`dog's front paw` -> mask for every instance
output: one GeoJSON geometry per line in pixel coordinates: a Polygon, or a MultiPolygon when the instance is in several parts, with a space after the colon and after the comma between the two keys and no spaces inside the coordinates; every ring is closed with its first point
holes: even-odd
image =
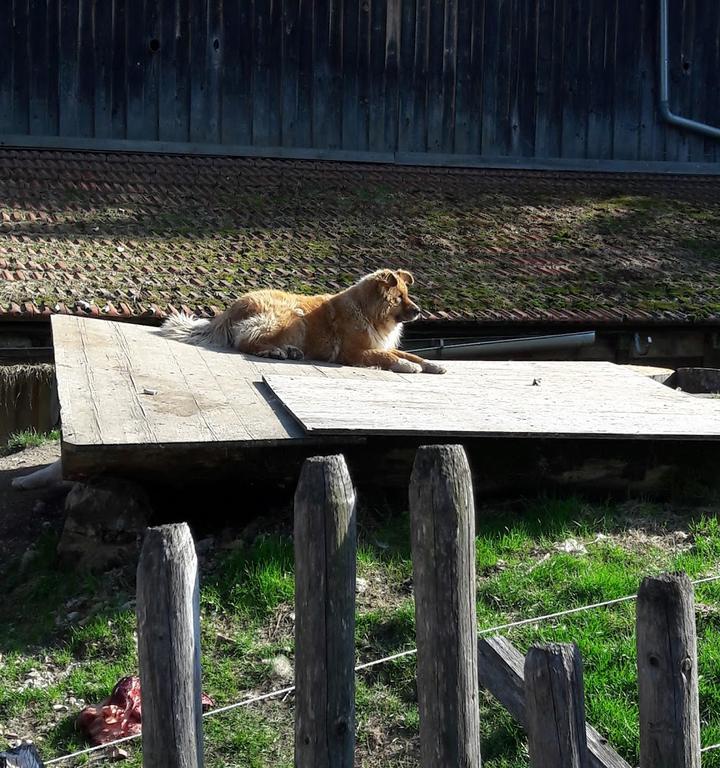
{"type": "Polygon", "coordinates": [[[392,371],[400,373],[413,374],[422,372],[422,366],[410,361],[400,358],[393,363],[390,369],[392,371]]]}
{"type": "Polygon", "coordinates": [[[273,347],[255,352],[255,356],[272,359],[279,360],[286,360],[288,356],[285,351],[277,347],[273,347]]]}
{"type": "Polygon", "coordinates": [[[425,361],[421,370],[425,373],[432,374],[442,374],[446,373],[446,369],[442,366],[438,364],[431,362],[425,361]]]}
{"type": "Polygon", "coordinates": [[[302,350],[295,346],[291,345],[286,345],[285,350],[288,359],[293,360],[304,360],[304,354],[302,350]]]}

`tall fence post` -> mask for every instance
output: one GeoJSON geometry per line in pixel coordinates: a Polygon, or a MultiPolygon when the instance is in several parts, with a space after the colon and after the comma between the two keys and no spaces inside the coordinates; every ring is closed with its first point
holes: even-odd
{"type": "Polygon", "coordinates": [[[525,678],[526,724],[531,768],[588,768],[589,764],[586,731],[582,662],[578,648],[573,644],[548,644],[530,648],[525,660],[525,678]]]}
{"type": "Polygon", "coordinates": [[[477,768],[481,765],[477,652],[474,507],[471,476],[466,454],[461,446],[421,446],[416,455],[410,486],[410,502],[417,645],[417,681],[420,718],[420,748],[422,768],[445,766],[477,768]]]}
{"type": "Polygon", "coordinates": [[[637,600],[637,648],[640,728],[640,768],[699,768],[701,763],[696,631],[693,586],[686,574],[667,574],[644,579],[640,587],[637,600]]]}
{"type": "Polygon", "coordinates": [[[149,528],[145,536],[137,571],[137,598],[138,646],[142,702],[143,765],[149,768],[203,768],[202,707],[198,568],[193,538],[186,523],[149,528]]]}
{"type": "Polygon", "coordinates": [[[352,768],[354,764],[355,730],[354,677],[355,652],[354,639],[355,617],[356,533],[355,496],[344,458],[339,456],[306,459],[297,488],[294,505],[296,610],[295,643],[295,673],[296,693],[295,716],[295,768],[352,768]]]}

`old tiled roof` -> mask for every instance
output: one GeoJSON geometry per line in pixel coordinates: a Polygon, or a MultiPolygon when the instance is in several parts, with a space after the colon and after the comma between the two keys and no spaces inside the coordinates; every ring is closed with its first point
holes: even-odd
{"type": "Polygon", "coordinates": [[[295,161],[14,150],[0,150],[0,312],[6,317],[69,311],[90,314],[159,316],[180,307],[201,315],[217,311],[242,292],[263,285],[301,291],[334,291],[379,266],[411,268],[418,279],[416,294],[428,318],[490,322],[537,321],[601,323],[624,321],[720,320],[720,181],[712,177],[601,175],[516,171],[409,168],[295,161]]]}

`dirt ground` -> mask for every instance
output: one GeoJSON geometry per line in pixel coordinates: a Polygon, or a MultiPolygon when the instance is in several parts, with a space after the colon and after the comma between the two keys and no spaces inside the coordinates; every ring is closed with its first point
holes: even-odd
{"type": "Polygon", "coordinates": [[[11,488],[13,478],[27,474],[56,460],[60,455],[60,443],[53,443],[26,449],[20,452],[0,457],[0,567],[10,559],[27,551],[38,539],[40,533],[46,529],[60,529],[63,521],[63,501],[67,489],[43,489],[32,491],[22,491],[11,488]]]}

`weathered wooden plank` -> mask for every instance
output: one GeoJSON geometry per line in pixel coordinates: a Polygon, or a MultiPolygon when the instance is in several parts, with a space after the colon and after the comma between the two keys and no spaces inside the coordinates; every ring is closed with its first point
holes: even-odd
{"type": "Polygon", "coordinates": [[[253,5],[253,69],[252,74],[253,90],[252,94],[253,134],[253,144],[257,146],[269,146],[270,142],[271,102],[272,104],[270,70],[272,66],[272,54],[269,47],[270,31],[270,7],[273,0],[256,0],[253,5]]]}
{"type": "Polygon", "coordinates": [[[439,153],[443,151],[443,71],[445,43],[445,18],[444,9],[445,3],[435,2],[430,2],[428,14],[428,37],[426,86],[427,90],[427,137],[424,151],[439,153]]]}
{"type": "Polygon", "coordinates": [[[641,2],[623,4],[622,19],[617,22],[614,48],[614,112],[613,135],[613,159],[632,160],[638,158],[639,142],[640,88],[640,47],[638,43],[638,33],[641,22],[641,2]]]}
{"type": "Polygon", "coordinates": [[[350,768],[354,765],[355,719],[354,637],[355,621],[356,517],[355,495],[345,461],[342,455],[308,459],[304,464],[295,495],[294,520],[296,607],[295,650],[295,768],[350,768]]]}
{"type": "Polygon", "coordinates": [[[266,377],[267,383],[308,431],[320,434],[362,433],[375,434],[452,434],[579,436],[653,438],[719,438],[720,434],[720,403],[692,397],[611,364],[533,363],[487,363],[479,368],[469,364],[440,377],[402,377],[402,385],[378,381],[372,387],[347,379],[266,377]],[[401,410],[393,406],[402,401],[401,410]]]}
{"type": "Polygon", "coordinates": [[[27,38],[29,30],[29,0],[15,0],[5,12],[11,17],[3,19],[5,24],[11,23],[13,33],[12,56],[12,117],[13,132],[25,134],[29,131],[29,89],[27,45],[27,38]]]}
{"type": "MultiPolygon", "coordinates": [[[[707,89],[707,81],[703,82],[703,54],[704,40],[708,30],[703,26],[702,7],[707,4],[695,1],[682,4],[681,11],[683,15],[683,27],[681,69],[682,75],[679,87],[680,104],[678,114],[700,121],[704,121],[704,94],[707,89]]],[[[689,161],[698,161],[703,158],[705,141],[703,136],[693,131],[688,131],[686,138],[689,161]]],[[[717,75],[713,72],[710,76],[711,82],[717,75]]]]}
{"type": "Polygon", "coordinates": [[[48,38],[49,11],[48,0],[29,0],[27,49],[29,54],[27,61],[29,80],[28,132],[32,134],[47,135],[52,129],[48,123],[49,117],[49,91],[53,88],[49,70],[50,48],[51,42],[48,38]]]}
{"type": "Polygon", "coordinates": [[[225,27],[224,36],[226,43],[224,57],[223,100],[223,141],[250,146],[253,142],[253,56],[254,52],[253,33],[253,3],[244,2],[225,7],[225,27]]]}
{"type": "MultiPolygon", "coordinates": [[[[710,30],[711,40],[715,42],[709,49],[707,65],[710,71],[715,73],[720,72],[720,4],[713,4],[709,6],[713,12],[713,17],[708,26],[710,30]]],[[[713,89],[709,89],[707,113],[709,122],[714,125],[720,125],[720,88],[716,87],[713,89]]],[[[710,159],[714,162],[720,162],[720,141],[709,139],[705,142],[710,144],[710,159]]]]}
{"type": "Polygon", "coordinates": [[[329,145],[332,119],[332,110],[337,106],[330,103],[330,81],[332,77],[329,46],[331,0],[315,0],[313,12],[314,29],[313,40],[313,99],[312,104],[313,138],[312,146],[319,147],[325,147],[329,145]]]}
{"type": "Polygon", "coordinates": [[[300,0],[282,0],[282,42],[281,49],[282,63],[281,96],[282,111],[281,120],[281,140],[282,146],[291,147],[296,145],[296,125],[298,117],[298,81],[300,46],[299,22],[299,8],[300,0]]]}
{"type": "Polygon", "coordinates": [[[468,0],[459,0],[457,10],[456,71],[454,89],[454,107],[455,113],[453,145],[453,151],[464,154],[470,154],[475,151],[470,139],[473,123],[480,122],[481,116],[476,114],[472,106],[473,94],[479,84],[473,83],[471,67],[473,48],[473,9],[479,5],[468,0]]]}
{"type": "Polygon", "coordinates": [[[113,66],[113,2],[95,4],[93,18],[93,47],[94,59],[93,63],[94,79],[94,118],[93,135],[99,138],[112,138],[113,132],[112,106],[113,66]]]}
{"type": "Polygon", "coordinates": [[[369,13],[370,28],[369,33],[369,103],[368,148],[372,151],[384,151],[386,144],[385,130],[386,120],[386,91],[385,87],[386,35],[387,16],[385,3],[371,2],[369,13]]]}
{"type": "Polygon", "coordinates": [[[78,43],[78,24],[79,0],[67,0],[60,4],[60,19],[59,28],[60,44],[59,77],[58,87],[59,91],[59,134],[65,136],[79,136],[78,93],[78,75],[76,54],[78,43]]]}
{"type": "Polygon", "coordinates": [[[485,5],[485,29],[496,31],[485,35],[483,51],[482,128],[482,154],[488,157],[496,157],[502,153],[497,141],[497,133],[499,121],[499,102],[501,97],[499,92],[498,73],[501,56],[501,50],[505,47],[504,40],[500,36],[501,11],[500,4],[497,0],[489,0],[485,5]]]}
{"type": "Polygon", "coordinates": [[[147,327],[72,317],[57,317],[52,320],[63,420],[63,440],[75,444],[169,444],[214,441],[232,443],[255,442],[261,443],[303,437],[303,432],[294,420],[261,383],[263,371],[272,370],[276,375],[283,370],[296,373],[299,369],[317,376],[325,375],[311,365],[291,364],[284,366],[257,359],[257,363],[233,352],[203,349],[164,340],[147,327]]]}
{"type": "Polygon", "coordinates": [[[520,27],[517,56],[518,62],[518,73],[514,90],[516,101],[513,108],[514,124],[518,128],[513,132],[514,142],[513,148],[515,156],[531,157],[534,151],[535,141],[535,109],[536,105],[535,92],[537,79],[538,13],[537,4],[522,2],[519,8],[519,23],[520,27]]]}
{"type": "Polygon", "coordinates": [[[564,41],[562,91],[562,133],[561,156],[571,158],[584,158],[586,154],[587,104],[588,98],[586,90],[588,81],[587,56],[589,48],[587,15],[589,10],[589,3],[567,2],[565,9],[564,28],[565,34],[564,41]]]}
{"type": "Polygon", "coordinates": [[[458,0],[446,0],[444,5],[442,75],[442,117],[441,140],[441,151],[445,153],[452,153],[454,149],[456,114],[456,82],[458,30],[458,0]]]}
{"type": "Polygon", "coordinates": [[[78,136],[91,137],[95,135],[95,107],[94,98],[95,92],[94,43],[93,9],[95,4],[94,0],[80,0],[78,11],[78,49],[76,53],[78,69],[78,136]]]}
{"type": "Polygon", "coordinates": [[[112,4],[113,13],[112,28],[112,117],[112,137],[116,139],[127,139],[127,108],[126,69],[128,65],[128,55],[125,30],[126,20],[126,3],[115,0],[112,4]]]}
{"type": "Polygon", "coordinates": [[[526,725],[531,768],[588,768],[589,762],[586,734],[582,661],[576,644],[552,644],[531,647],[525,659],[526,725]]]}
{"type": "Polygon", "coordinates": [[[269,109],[268,136],[269,146],[280,146],[282,134],[282,72],[283,66],[282,55],[283,51],[282,0],[272,0],[269,11],[267,23],[268,27],[268,48],[269,54],[268,71],[268,99],[269,109]]]}
{"type": "Polygon", "coordinates": [[[313,0],[299,0],[298,23],[299,50],[298,71],[297,115],[295,129],[295,146],[306,147],[312,147],[313,138],[313,0]]]}
{"type": "Polygon", "coordinates": [[[667,574],[644,579],[639,589],[637,601],[637,644],[640,734],[640,768],[697,768],[701,765],[697,642],[695,620],[694,589],[686,574],[667,574]]]}
{"type": "Polygon", "coordinates": [[[563,28],[562,24],[563,0],[538,0],[538,48],[536,70],[537,83],[536,87],[535,130],[535,143],[534,152],[536,157],[560,157],[561,135],[562,91],[560,83],[563,49],[563,28]]]}
{"type": "MultiPolygon", "coordinates": [[[[481,638],[478,644],[478,665],[480,685],[498,700],[521,726],[525,727],[526,719],[524,657],[504,636],[481,638]]],[[[586,736],[590,768],[630,768],[629,764],[610,747],[606,739],[599,734],[591,725],[586,724],[586,736]]]]}
{"type": "Polygon", "coordinates": [[[145,122],[145,102],[144,91],[149,52],[142,31],[144,16],[144,0],[126,0],[126,21],[127,25],[126,42],[126,76],[125,81],[127,109],[126,139],[142,139],[146,134],[148,127],[145,122]]]}
{"type": "Polygon", "coordinates": [[[384,119],[384,138],[382,151],[389,153],[396,152],[398,143],[399,75],[399,51],[401,32],[401,0],[387,0],[386,7],[384,84],[384,98],[385,102],[384,119]]]}
{"type": "Polygon", "coordinates": [[[426,151],[427,143],[428,119],[428,95],[427,81],[428,71],[429,27],[430,0],[416,0],[415,9],[412,87],[412,121],[408,134],[408,150],[419,152],[426,151]]]}
{"type": "Polygon", "coordinates": [[[399,48],[399,60],[398,83],[399,92],[398,101],[398,139],[397,150],[402,151],[411,151],[414,113],[414,97],[413,82],[415,75],[413,64],[415,52],[416,11],[416,0],[401,0],[400,19],[401,36],[399,48]]]}
{"type": "Polygon", "coordinates": [[[481,768],[476,614],[475,605],[475,516],[471,475],[466,455],[462,446],[421,446],[416,455],[409,492],[417,646],[417,684],[420,719],[420,757],[423,768],[442,766],[461,766],[481,768]]]}
{"type": "MultiPolygon", "coordinates": [[[[584,90],[588,105],[587,116],[587,157],[612,157],[613,92],[614,74],[613,70],[614,60],[612,53],[616,20],[615,7],[604,1],[591,2],[589,49],[589,66],[588,87],[584,90]]],[[[651,98],[655,98],[654,92],[648,88],[651,98]]]]}
{"type": "Polygon", "coordinates": [[[14,39],[12,23],[0,24],[0,130],[4,133],[14,133],[12,104],[13,102],[13,43],[14,39]]]}
{"type": "Polygon", "coordinates": [[[143,765],[149,768],[203,768],[203,754],[199,587],[198,567],[193,538],[186,523],[147,529],[137,570],[138,653],[142,693],[143,744],[143,765]]]}
{"type": "Polygon", "coordinates": [[[203,142],[206,138],[207,124],[206,117],[208,106],[208,72],[206,64],[208,45],[212,45],[208,38],[208,26],[209,0],[196,0],[191,3],[190,22],[190,102],[189,106],[190,134],[190,142],[203,142]]]}

